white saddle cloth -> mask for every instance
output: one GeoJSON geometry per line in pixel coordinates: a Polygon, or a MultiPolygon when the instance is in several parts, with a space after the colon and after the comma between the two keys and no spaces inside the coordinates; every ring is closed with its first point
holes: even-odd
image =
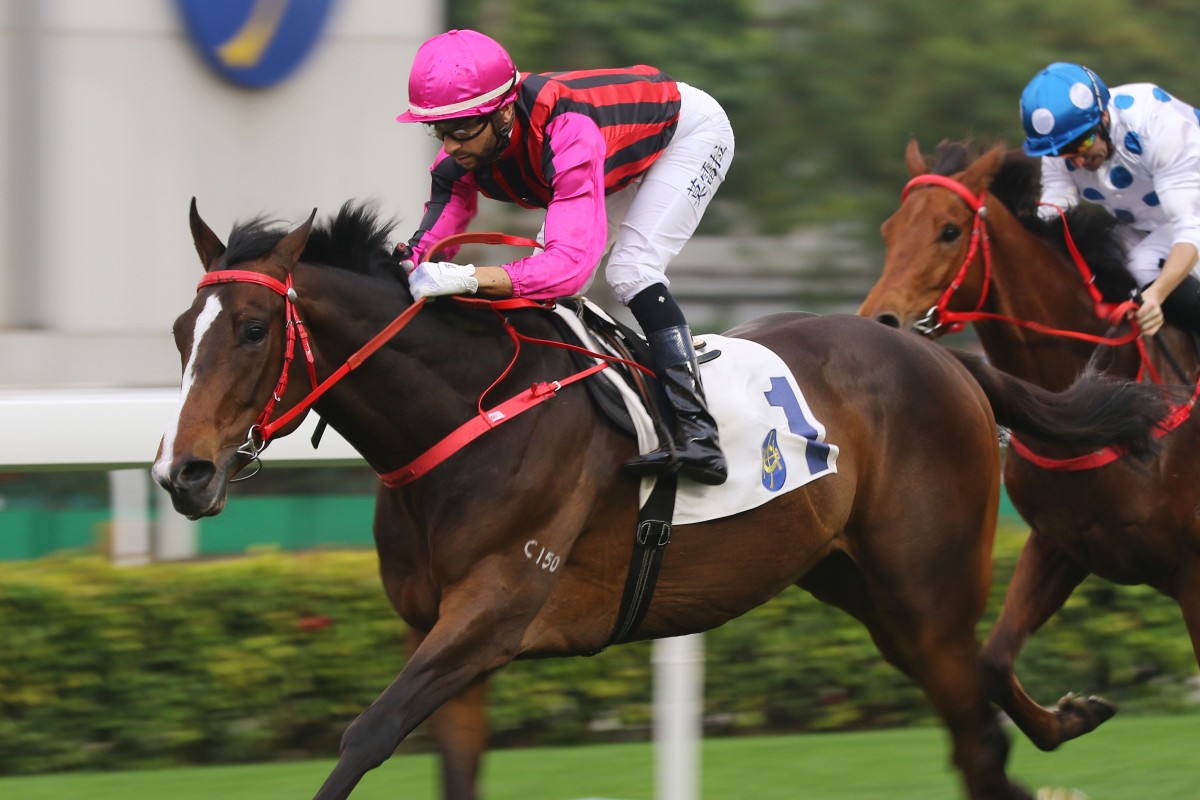
{"type": "MultiPolygon", "coordinates": [[[[686,524],[711,520],[750,510],[836,470],[838,447],[826,441],[826,427],[815,417],[789,368],[771,349],[747,340],[706,334],[697,338],[703,345],[696,350],[700,358],[719,350],[721,355],[700,365],[708,407],[718,425],[720,443],[728,464],[729,479],[721,486],[708,486],[680,477],[672,524],[686,524]]],[[[612,370],[603,370],[597,375],[612,382],[622,394],[634,420],[641,452],[646,453],[659,447],[652,421],[635,393],[612,370]]],[[[593,341],[573,313],[560,313],[586,342],[593,341]]],[[[642,479],[640,502],[644,503],[654,485],[654,477],[642,479]]]]}

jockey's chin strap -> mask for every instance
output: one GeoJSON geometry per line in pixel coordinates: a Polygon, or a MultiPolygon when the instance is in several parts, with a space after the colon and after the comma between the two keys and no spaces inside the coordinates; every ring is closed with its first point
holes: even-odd
{"type": "Polygon", "coordinates": [[[1095,284],[1094,275],[1071,237],[1062,209],[1054,206],[1064,221],[1064,235],[1068,251],[1082,279],[1098,318],[1104,319],[1111,327],[1128,318],[1131,328],[1127,334],[1111,337],[1052,327],[1038,322],[982,310],[991,285],[992,264],[990,242],[986,224],[987,214],[985,190],[976,195],[962,183],[948,176],[924,173],[906,183],[901,199],[902,204],[912,189],[921,186],[938,186],[952,191],[962,199],[973,213],[972,233],[966,256],[954,278],[935,304],[913,326],[916,331],[927,336],[937,332],[959,332],[970,322],[983,320],[1006,322],[1047,335],[1071,338],[1107,346],[1117,346],[1135,342],[1141,357],[1142,368],[1157,384],[1162,382],[1148,355],[1135,317],[1129,314],[1138,307],[1132,300],[1116,304],[1105,302],[1095,284]],[[973,310],[965,312],[950,310],[948,305],[962,284],[977,254],[981,254],[984,274],[979,298],[973,310]]]}
{"type": "MultiPolygon", "coordinates": [[[[501,320],[505,331],[514,344],[514,355],[500,376],[481,394],[477,403],[477,414],[405,467],[379,475],[386,485],[393,488],[415,481],[478,436],[554,396],[561,388],[588,377],[616,362],[653,374],[641,365],[612,355],[593,352],[569,343],[530,337],[517,331],[503,311],[522,308],[552,309],[554,302],[512,298],[492,301],[455,295],[452,300],[466,306],[491,309],[501,320]],[[555,347],[581,353],[599,360],[596,364],[559,380],[537,383],[522,393],[490,409],[483,409],[484,398],[509,375],[519,356],[522,342],[555,347]]],[[[297,296],[290,272],[283,281],[251,270],[227,269],[208,272],[198,284],[197,291],[209,286],[236,282],[256,284],[267,288],[284,298],[286,339],[282,371],[275,388],[237,452],[256,461],[275,434],[314,405],[319,398],[395,336],[425,305],[425,298],[416,300],[322,381],[318,381],[310,339],[296,307],[297,296]],[[297,340],[302,344],[311,391],[295,405],[276,419],[271,418],[286,389],[297,340]]],[[[478,243],[541,247],[536,241],[497,233],[465,233],[443,239],[431,250],[431,254],[454,244],[478,243]]]]}

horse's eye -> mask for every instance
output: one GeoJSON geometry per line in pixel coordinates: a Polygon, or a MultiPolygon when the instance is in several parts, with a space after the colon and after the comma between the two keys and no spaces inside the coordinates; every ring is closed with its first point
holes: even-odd
{"type": "Polygon", "coordinates": [[[261,343],[266,338],[267,332],[267,327],[259,323],[248,323],[243,330],[242,338],[243,342],[253,344],[261,343]]]}
{"type": "Polygon", "coordinates": [[[948,223],[943,228],[939,237],[942,242],[950,243],[955,241],[961,236],[961,229],[956,224],[948,223]]]}

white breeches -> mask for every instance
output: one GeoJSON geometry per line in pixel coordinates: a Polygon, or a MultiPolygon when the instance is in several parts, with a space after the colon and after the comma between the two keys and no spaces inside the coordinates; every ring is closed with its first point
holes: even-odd
{"type": "Polygon", "coordinates": [[[605,275],[617,299],[625,305],[642,290],[656,283],[670,285],[664,271],[692,236],[718,187],[725,178],[734,153],[734,136],[727,114],[710,95],[690,85],[678,83],[681,100],[679,124],[672,140],[642,178],[606,198],[609,255],[605,275]]]}

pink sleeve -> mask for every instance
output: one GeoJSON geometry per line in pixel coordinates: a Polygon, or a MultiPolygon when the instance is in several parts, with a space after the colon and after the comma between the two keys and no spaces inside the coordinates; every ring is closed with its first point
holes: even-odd
{"type": "Polygon", "coordinates": [[[604,190],[604,166],[607,153],[606,143],[597,125],[587,116],[567,112],[553,119],[545,130],[546,150],[550,152],[553,169],[551,184],[553,196],[547,209],[544,230],[546,247],[537,254],[503,265],[513,284],[514,295],[534,299],[551,299],[576,294],[586,286],[603,255],[607,240],[607,221],[604,190]]]}
{"type": "MultiPolygon", "coordinates": [[[[415,242],[410,241],[415,261],[426,260],[433,246],[445,237],[464,232],[478,211],[478,191],[470,172],[453,179],[447,176],[447,168],[454,163],[442,164],[448,155],[442,149],[431,167],[432,187],[430,199],[426,203],[420,231],[415,242]]],[[[452,260],[461,247],[455,246],[444,249],[439,256],[442,260],[452,260]]]]}

